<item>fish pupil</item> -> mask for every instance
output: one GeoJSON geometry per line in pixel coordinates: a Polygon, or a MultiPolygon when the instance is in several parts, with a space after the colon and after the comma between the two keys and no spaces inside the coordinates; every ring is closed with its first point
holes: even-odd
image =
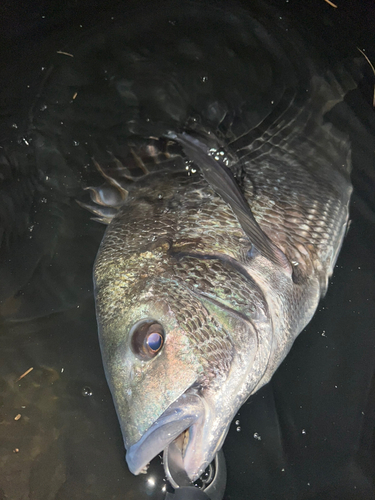
{"type": "Polygon", "coordinates": [[[150,333],[147,338],[147,344],[150,349],[154,352],[158,352],[160,349],[162,345],[163,341],[163,337],[158,333],[150,333]]]}

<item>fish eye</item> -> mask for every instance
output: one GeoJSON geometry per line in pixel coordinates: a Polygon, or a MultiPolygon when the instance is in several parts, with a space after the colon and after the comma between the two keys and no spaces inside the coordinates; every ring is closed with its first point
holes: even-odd
{"type": "Polygon", "coordinates": [[[149,360],[155,357],[162,349],[164,342],[165,334],[162,325],[156,321],[152,320],[143,320],[134,325],[130,332],[131,338],[131,347],[134,354],[141,359],[145,360],[149,360]]]}

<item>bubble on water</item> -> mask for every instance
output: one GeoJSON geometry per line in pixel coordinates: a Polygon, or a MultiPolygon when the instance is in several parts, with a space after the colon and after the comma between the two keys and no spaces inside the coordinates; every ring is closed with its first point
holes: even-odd
{"type": "Polygon", "coordinates": [[[241,424],[240,423],[240,420],[236,420],[235,423],[237,425],[241,424]]]}
{"type": "Polygon", "coordinates": [[[89,397],[93,395],[93,393],[90,387],[86,386],[84,387],[83,387],[82,391],[82,395],[85,397],[89,397]]]}
{"type": "Polygon", "coordinates": [[[306,434],[306,430],[304,429],[303,428],[301,432],[303,432],[301,433],[305,435],[306,434]]]}
{"type": "Polygon", "coordinates": [[[254,438],[260,441],[262,439],[260,435],[256,432],[255,432],[253,436],[254,438]]]}
{"type": "Polygon", "coordinates": [[[239,425],[236,429],[237,432],[241,432],[241,428],[239,425]]]}

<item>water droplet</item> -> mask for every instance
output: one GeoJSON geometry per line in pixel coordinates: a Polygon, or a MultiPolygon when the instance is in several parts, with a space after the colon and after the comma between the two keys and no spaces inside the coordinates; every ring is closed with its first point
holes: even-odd
{"type": "Polygon", "coordinates": [[[236,420],[235,423],[237,425],[241,424],[240,423],[240,420],[236,420]]]}
{"type": "Polygon", "coordinates": [[[82,394],[84,397],[88,397],[92,396],[93,393],[92,392],[91,388],[87,386],[84,386],[82,390],[82,394]]]}
{"type": "Polygon", "coordinates": [[[253,436],[254,438],[260,441],[262,439],[260,435],[256,432],[255,432],[253,436]]]}
{"type": "Polygon", "coordinates": [[[241,431],[241,427],[239,425],[236,429],[237,432],[240,432],[241,431]]]}
{"type": "Polygon", "coordinates": [[[208,76],[206,75],[202,76],[201,79],[202,83],[206,83],[208,80],[208,76]]]}
{"type": "Polygon", "coordinates": [[[304,434],[306,434],[306,430],[304,429],[302,429],[302,434],[306,435],[304,434]]]}
{"type": "Polygon", "coordinates": [[[163,195],[162,194],[158,194],[158,199],[163,199],[163,195]]]}

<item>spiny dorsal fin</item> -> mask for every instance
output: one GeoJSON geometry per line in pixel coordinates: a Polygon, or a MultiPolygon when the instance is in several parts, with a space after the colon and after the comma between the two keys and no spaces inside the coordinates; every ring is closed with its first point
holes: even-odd
{"type": "Polygon", "coordinates": [[[180,143],[187,156],[200,168],[205,179],[222,198],[225,202],[229,204],[236,216],[242,228],[249,238],[253,246],[265,257],[280,267],[288,274],[292,275],[292,267],[289,261],[285,255],[269,238],[262,230],[255,219],[249,206],[246,200],[230,170],[226,167],[220,159],[216,160],[211,154],[207,146],[200,140],[184,132],[180,134],[169,133],[169,137],[180,143]]]}

